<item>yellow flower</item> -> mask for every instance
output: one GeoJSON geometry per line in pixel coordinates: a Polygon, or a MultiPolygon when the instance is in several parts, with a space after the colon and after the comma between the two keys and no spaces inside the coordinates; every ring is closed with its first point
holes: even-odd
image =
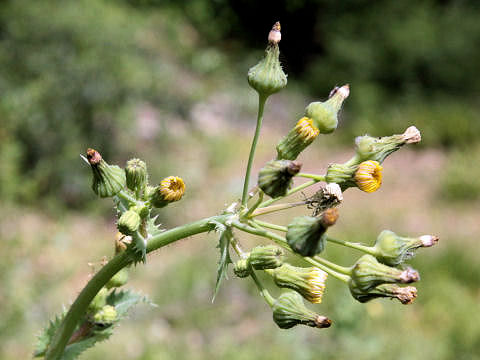
{"type": "Polygon", "coordinates": [[[302,117],[297,123],[295,127],[295,130],[301,137],[305,142],[309,141],[310,142],[314,140],[319,134],[320,133],[319,129],[314,126],[313,121],[313,120],[307,117],[302,117]]]}
{"type": "Polygon", "coordinates": [[[180,200],[183,195],[185,191],[185,185],[183,181],[180,177],[173,176],[169,176],[161,181],[160,186],[160,192],[162,196],[164,201],[171,202],[180,200]]]}
{"type": "Polygon", "coordinates": [[[361,163],[356,171],[354,176],[355,182],[359,189],[366,192],[370,193],[376,191],[380,186],[382,182],[382,166],[377,161],[370,160],[361,163]]]}

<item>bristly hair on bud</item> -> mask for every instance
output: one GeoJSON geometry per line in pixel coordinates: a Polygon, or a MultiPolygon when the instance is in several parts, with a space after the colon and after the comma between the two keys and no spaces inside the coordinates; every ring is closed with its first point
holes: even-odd
{"type": "Polygon", "coordinates": [[[416,250],[421,247],[429,247],[438,242],[438,237],[430,235],[424,235],[416,238],[404,237],[399,236],[393,232],[388,230],[384,230],[379,235],[376,240],[373,250],[375,253],[375,257],[381,262],[387,265],[394,266],[398,265],[411,258],[414,256],[416,250]]]}
{"type": "Polygon", "coordinates": [[[327,273],[315,267],[304,268],[292,266],[286,263],[280,267],[270,270],[266,270],[272,277],[275,283],[278,287],[291,289],[296,291],[300,294],[307,300],[312,303],[321,303],[325,288],[325,284],[327,277],[327,273]]]}
{"type": "Polygon", "coordinates": [[[292,179],[300,170],[302,165],[300,162],[288,160],[272,160],[265,165],[259,172],[258,185],[264,193],[274,198],[285,195],[292,184],[292,179]]]}
{"type": "Polygon", "coordinates": [[[184,181],[179,177],[173,176],[169,176],[161,181],[160,185],[155,188],[154,191],[150,190],[148,192],[150,199],[151,204],[155,207],[161,208],[167,205],[172,202],[180,200],[185,192],[186,187],[184,181]]]}
{"type": "Polygon", "coordinates": [[[285,256],[284,252],[280,247],[273,245],[266,245],[264,246],[258,246],[252,249],[248,258],[248,262],[253,268],[257,270],[272,269],[282,266],[285,256]]]}
{"type": "Polygon", "coordinates": [[[413,303],[417,296],[417,289],[413,286],[401,287],[395,284],[382,284],[370,289],[367,291],[361,291],[355,283],[350,281],[349,284],[349,288],[352,295],[358,302],[364,303],[377,298],[393,298],[399,300],[402,304],[407,305],[413,303]]]}
{"type": "Polygon", "coordinates": [[[140,215],[136,212],[132,210],[127,210],[122,214],[118,220],[117,225],[118,230],[122,233],[126,235],[131,235],[136,232],[139,228],[141,223],[141,219],[140,215]]]}
{"type": "Polygon", "coordinates": [[[124,171],[119,167],[115,165],[108,165],[103,159],[99,152],[93,149],[89,148],[86,153],[88,161],[91,167],[93,175],[92,190],[99,196],[103,198],[106,197],[112,197],[125,188],[126,182],[124,171]]]}
{"type": "Polygon", "coordinates": [[[382,166],[376,161],[365,161],[360,164],[354,176],[355,182],[358,188],[363,191],[368,193],[375,192],[381,186],[382,180],[382,166]]]}
{"type": "Polygon", "coordinates": [[[318,328],[327,328],[331,326],[331,320],[324,316],[321,316],[305,307],[301,295],[294,291],[288,291],[282,294],[281,294],[272,307],[274,321],[281,329],[288,329],[300,324],[318,328]]]}
{"type": "Polygon", "coordinates": [[[313,124],[313,119],[306,117],[302,117],[295,126],[276,146],[277,154],[277,159],[295,160],[303,150],[311,144],[319,134],[320,130],[313,124]]]}
{"type": "Polygon", "coordinates": [[[126,183],[128,188],[133,191],[137,191],[142,189],[145,187],[147,180],[147,170],[146,163],[139,159],[132,159],[127,161],[125,169],[126,179],[126,183]]]}
{"type": "Polygon", "coordinates": [[[305,110],[305,116],[312,119],[315,126],[323,134],[328,134],[333,132],[338,127],[338,114],[345,99],[349,96],[350,88],[348,84],[341,87],[335,87],[330,93],[329,99],[324,102],[313,102],[308,105],[305,110]]]}
{"type": "Polygon", "coordinates": [[[279,48],[278,44],[281,38],[280,28],[280,24],[278,21],[273,27],[268,36],[268,45],[265,52],[265,57],[256,65],[248,70],[248,81],[251,87],[256,90],[261,97],[266,98],[284,88],[287,84],[287,77],[283,71],[279,59],[279,48]]]}

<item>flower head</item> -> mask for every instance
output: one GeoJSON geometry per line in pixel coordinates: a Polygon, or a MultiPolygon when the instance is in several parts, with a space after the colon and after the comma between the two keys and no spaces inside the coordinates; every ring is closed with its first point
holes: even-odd
{"type": "Polygon", "coordinates": [[[177,201],[181,199],[185,191],[186,185],[180,177],[173,176],[169,176],[161,181],[160,185],[155,188],[150,195],[150,199],[153,206],[160,208],[165,206],[169,203],[177,201]]]}
{"type": "Polygon", "coordinates": [[[312,119],[308,117],[302,117],[290,131],[278,144],[276,148],[278,154],[276,159],[282,159],[295,160],[302,151],[311,144],[320,133],[320,131],[314,124],[312,119]]]}
{"type": "Polygon", "coordinates": [[[369,193],[374,192],[381,186],[382,180],[382,166],[376,161],[369,160],[361,163],[355,173],[354,177],[357,187],[361,190],[369,193]]]}

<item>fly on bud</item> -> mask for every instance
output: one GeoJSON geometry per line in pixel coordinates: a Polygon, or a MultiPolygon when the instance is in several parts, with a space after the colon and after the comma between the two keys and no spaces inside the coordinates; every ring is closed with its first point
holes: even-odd
{"type": "Polygon", "coordinates": [[[313,102],[309,104],[305,110],[305,116],[313,120],[315,127],[319,129],[320,133],[325,134],[331,133],[338,127],[338,114],[344,101],[349,96],[350,90],[348,84],[341,87],[335,87],[331,92],[328,100],[324,102],[313,102]]]}
{"type": "Polygon", "coordinates": [[[147,170],[146,163],[139,159],[130,159],[126,164],[125,170],[126,178],[126,184],[129,189],[133,191],[137,191],[143,189],[146,184],[147,180],[147,170]]]}
{"type": "Polygon", "coordinates": [[[325,239],[324,235],[329,226],[333,226],[338,218],[338,209],[333,208],[325,210],[319,217],[302,216],[294,218],[292,222],[288,225],[287,230],[286,239],[292,250],[304,256],[313,256],[323,251],[325,244],[325,239]]]}
{"type": "Polygon", "coordinates": [[[284,293],[277,299],[272,308],[274,321],[281,329],[288,329],[300,324],[318,328],[327,328],[331,326],[331,320],[324,316],[322,316],[310,310],[305,306],[301,295],[294,291],[289,291],[284,293]]]}
{"type": "Polygon", "coordinates": [[[292,179],[300,170],[302,165],[299,162],[287,160],[272,160],[265,165],[259,172],[258,185],[264,193],[274,198],[285,195],[292,184],[292,179]]]}
{"type": "Polygon", "coordinates": [[[256,65],[248,70],[248,81],[251,87],[255,89],[261,97],[267,98],[269,96],[283,89],[287,84],[287,78],[282,69],[279,59],[279,48],[278,44],[281,38],[280,27],[280,23],[278,22],[274,24],[274,25],[268,36],[268,45],[265,52],[265,57],[256,65]]]}
{"type": "Polygon", "coordinates": [[[359,302],[364,303],[377,298],[393,298],[398,300],[405,305],[413,303],[417,296],[417,289],[412,286],[401,287],[395,284],[382,284],[370,289],[367,291],[361,291],[358,287],[354,282],[350,282],[349,285],[350,291],[353,297],[359,302]]]}
{"type": "Polygon", "coordinates": [[[342,191],[339,185],[335,183],[328,183],[318,191],[311,197],[306,200],[307,207],[314,210],[313,212],[313,216],[316,216],[327,209],[335,207],[339,205],[343,200],[343,196],[342,191]]]}
{"type": "Polygon", "coordinates": [[[274,245],[267,245],[265,246],[258,246],[252,249],[248,258],[248,262],[253,268],[257,270],[272,269],[282,266],[285,255],[283,250],[279,247],[274,245]]]}
{"type": "Polygon", "coordinates": [[[123,189],[124,189],[126,182],[124,171],[119,167],[115,165],[110,165],[105,162],[99,152],[90,148],[87,151],[87,159],[91,167],[93,174],[92,188],[95,193],[102,198],[107,197],[111,197],[115,195],[123,189]]]}
{"type": "Polygon", "coordinates": [[[367,292],[371,289],[381,284],[390,283],[401,283],[405,284],[415,282],[420,279],[419,273],[415,270],[409,267],[405,269],[399,269],[382,264],[374,257],[370,255],[364,255],[354,265],[351,272],[351,281],[360,291],[367,292]]]}
{"type": "Polygon", "coordinates": [[[325,284],[327,277],[327,273],[315,267],[303,268],[292,266],[288,264],[283,264],[282,266],[271,270],[266,270],[273,278],[274,281],[277,286],[283,288],[288,288],[294,290],[303,296],[307,300],[312,303],[321,303],[325,288],[325,284]]]}
{"type": "Polygon", "coordinates": [[[186,186],[181,177],[171,176],[162,180],[159,186],[155,187],[153,190],[151,189],[148,190],[149,195],[151,204],[156,208],[160,208],[164,207],[170,203],[177,201],[181,199],[185,191],[186,186]]]}
{"type": "Polygon", "coordinates": [[[430,235],[424,235],[416,238],[404,237],[399,236],[393,232],[388,230],[384,230],[379,235],[376,240],[373,250],[375,251],[375,257],[381,262],[387,265],[396,266],[413,257],[416,250],[421,247],[429,247],[438,242],[438,237],[430,235]]]}
{"type": "Polygon", "coordinates": [[[316,138],[319,135],[320,131],[314,124],[312,119],[307,117],[302,117],[295,126],[276,146],[277,154],[277,159],[295,160],[303,150],[311,144],[316,138]]]}

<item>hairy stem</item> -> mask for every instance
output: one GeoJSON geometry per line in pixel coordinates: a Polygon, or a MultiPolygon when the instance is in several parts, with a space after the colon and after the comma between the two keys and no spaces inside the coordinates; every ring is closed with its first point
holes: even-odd
{"type": "Polygon", "coordinates": [[[242,200],[242,205],[246,206],[248,199],[248,192],[250,175],[256,148],[261,128],[262,124],[264,108],[267,97],[259,95],[258,113],[257,120],[256,128],[253,140],[252,141],[248,162],[245,177],[243,189],[242,200]]]}
{"type": "MultiPolygon", "coordinates": [[[[76,328],[78,323],[84,315],[91,301],[105,284],[119,271],[133,262],[134,258],[131,252],[127,251],[117,255],[112,259],[95,274],[80,293],[70,308],[51,342],[45,358],[47,360],[56,360],[60,359],[69,340],[76,328]]],[[[224,223],[226,219],[229,215],[221,215],[204,219],[168,230],[157,235],[149,239],[146,252],[148,253],[181,239],[197,234],[213,230],[215,226],[214,222],[224,223]]]]}

